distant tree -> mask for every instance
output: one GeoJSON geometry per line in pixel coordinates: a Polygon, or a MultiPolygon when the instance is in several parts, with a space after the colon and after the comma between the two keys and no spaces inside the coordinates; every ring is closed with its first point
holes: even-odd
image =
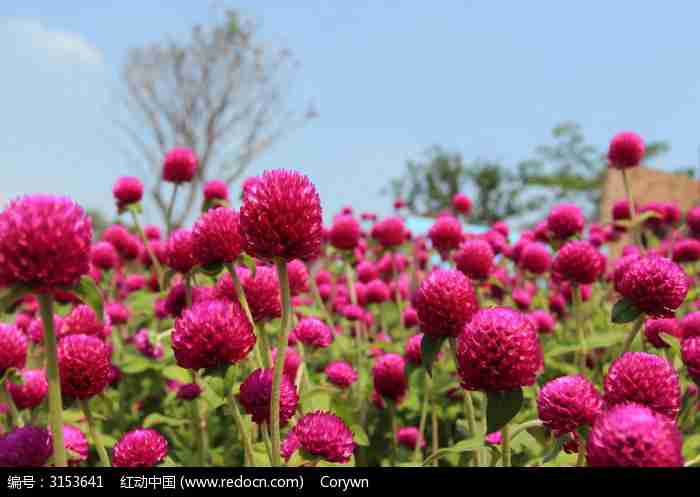
{"type": "Polygon", "coordinates": [[[292,72],[299,65],[289,50],[276,48],[258,40],[257,27],[253,22],[241,19],[236,11],[228,10],[209,27],[195,26],[188,40],[167,40],[131,50],[122,69],[122,77],[125,93],[120,99],[128,117],[116,123],[124,133],[130,146],[125,150],[132,165],[140,165],[143,171],[154,179],[151,194],[164,219],[166,215],[168,199],[160,175],[163,156],[171,147],[182,146],[193,149],[200,160],[196,178],[187,188],[186,197],[174,219],[174,226],[181,225],[191,213],[204,181],[214,178],[225,180],[229,184],[240,178],[248,166],[282,137],[317,115],[311,108],[300,113],[288,106],[292,72]]]}
{"type": "MultiPolygon", "coordinates": [[[[589,215],[596,216],[607,166],[606,154],[587,142],[579,125],[572,122],[563,122],[551,130],[554,143],[537,147],[533,158],[522,161],[515,167],[509,167],[499,162],[484,160],[465,162],[459,153],[449,152],[438,146],[431,147],[422,161],[409,160],[402,176],[395,178],[384,192],[404,199],[413,214],[430,217],[450,207],[453,195],[461,191],[472,196],[473,204],[471,223],[490,224],[499,219],[532,218],[545,213],[555,203],[567,200],[577,202],[589,215]]],[[[670,146],[664,142],[647,143],[646,160],[651,160],[667,152],[670,146]]]]}

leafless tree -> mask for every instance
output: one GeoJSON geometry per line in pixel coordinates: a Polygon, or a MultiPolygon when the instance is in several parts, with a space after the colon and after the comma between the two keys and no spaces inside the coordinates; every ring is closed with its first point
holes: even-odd
{"type": "Polygon", "coordinates": [[[131,161],[139,163],[154,180],[151,194],[161,216],[165,219],[168,202],[161,177],[162,159],[169,149],[180,145],[193,149],[199,158],[199,166],[196,178],[187,188],[184,201],[180,203],[178,213],[173,215],[173,226],[181,226],[191,214],[204,181],[215,178],[231,183],[237,180],[251,163],[283,136],[317,116],[312,106],[300,113],[290,109],[289,102],[292,76],[299,64],[289,50],[272,47],[258,40],[258,26],[250,20],[243,20],[235,10],[225,10],[223,20],[217,19],[210,27],[194,26],[188,40],[159,42],[130,50],[122,72],[124,91],[120,98],[127,117],[115,123],[128,139],[131,161]]]}

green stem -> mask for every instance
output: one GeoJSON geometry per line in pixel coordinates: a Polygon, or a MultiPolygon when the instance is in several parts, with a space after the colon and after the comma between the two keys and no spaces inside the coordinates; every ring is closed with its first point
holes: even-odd
{"type": "Polygon", "coordinates": [[[63,432],[63,408],[61,395],[60,380],[58,369],[57,344],[53,319],[53,298],[51,294],[39,294],[38,297],[44,330],[44,339],[46,354],[46,366],[49,385],[49,425],[52,434],[53,450],[53,464],[58,467],[67,467],[67,461],[63,432]]]}
{"type": "MultiPolygon", "coordinates": [[[[387,401],[389,405],[389,410],[391,430],[391,437],[390,462],[390,467],[395,467],[398,455],[397,434],[398,430],[397,423],[396,408],[396,404],[393,400],[391,401],[387,401]]],[[[420,442],[418,440],[418,445],[420,442]]]]}
{"type": "Polygon", "coordinates": [[[585,374],[586,368],[586,363],[587,347],[584,326],[582,307],[581,289],[579,285],[573,285],[572,291],[572,295],[575,319],[576,332],[580,349],[578,353],[578,367],[581,374],[585,374]]]}
{"type": "Polygon", "coordinates": [[[230,394],[228,398],[229,405],[244,449],[244,465],[248,467],[253,465],[253,453],[252,444],[248,432],[246,431],[244,422],[237,402],[234,395],[230,394]]]}
{"type": "Polygon", "coordinates": [[[578,451],[576,467],[585,467],[586,463],[586,445],[585,440],[581,437],[578,444],[578,451]]]}
{"type": "Polygon", "coordinates": [[[288,346],[289,327],[291,311],[291,299],[287,267],[286,260],[277,257],[275,261],[281,291],[282,303],[282,315],[278,337],[277,348],[274,364],[270,420],[271,436],[272,466],[282,466],[280,447],[281,449],[280,430],[280,390],[286,353],[288,346]]]}
{"type": "Polygon", "coordinates": [[[425,424],[426,424],[429,400],[430,376],[424,371],[424,381],[423,398],[419,426],[419,438],[414,449],[413,460],[417,463],[421,457],[421,445],[424,438],[425,424]]]}
{"type": "MultiPolygon", "coordinates": [[[[473,399],[470,391],[466,390],[464,392],[465,397],[464,400],[464,405],[465,415],[470,433],[472,437],[476,436],[477,432],[476,420],[473,399]]],[[[450,337],[448,340],[455,365],[458,369],[457,345],[455,337],[450,337]]],[[[478,449],[475,453],[475,461],[477,466],[481,466],[482,462],[481,453],[478,449]]]]}
{"type": "MultiPolygon", "coordinates": [[[[273,455],[271,445],[269,425],[266,423],[262,423],[261,430],[263,439],[267,454],[271,464],[273,464],[273,455]]],[[[281,458],[281,453],[280,456],[281,458]]]]}
{"type": "Polygon", "coordinates": [[[511,441],[515,439],[518,434],[531,428],[542,426],[542,421],[538,419],[534,420],[528,421],[516,426],[512,431],[510,437],[511,441]]]}
{"type": "MultiPolygon", "coordinates": [[[[432,409],[431,423],[432,425],[432,456],[435,457],[433,463],[434,467],[439,465],[437,454],[439,450],[439,427],[438,420],[437,407],[433,402],[432,409]]],[[[433,391],[431,387],[431,401],[432,399],[433,391]]]]}
{"type": "Polygon", "coordinates": [[[9,379],[6,379],[0,387],[0,400],[4,400],[7,405],[9,409],[9,416],[10,428],[19,427],[23,426],[22,418],[15,404],[7,386],[9,379]]]}
{"type": "Polygon", "coordinates": [[[691,467],[697,465],[699,462],[700,464],[700,455],[699,455],[694,458],[688,461],[683,465],[686,467],[691,467]]]}
{"type": "Polygon", "coordinates": [[[153,265],[161,291],[165,291],[164,284],[164,278],[163,280],[164,273],[160,264],[139,222],[137,214],[133,210],[129,209],[136,229],[148,253],[153,265]]]}
{"type": "Polygon", "coordinates": [[[89,402],[87,399],[81,399],[80,402],[81,408],[86,418],[90,435],[94,444],[95,444],[102,467],[110,467],[111,465],[107,452],[99,434],[96,429],[95,422],[90,409],[89,402]]]}
{"type": "Polygon", "coordinates": [[[627,336],[623,344],[623,353],[628,352],[635,338],[640,331],[644,323],[645,319],[645,314],[641,314],[636,320],[631,331],[627,336]]]}
{"type": "Polygon", "coordinates": [[[510,428],[507,423],[501,430],[502,440],[503,462],[503,467],[511,467],[511,449],[510,444],[511,440],[510,433],[510,428]]]}
{"type": "Polygon", "coordinates": [[[179,186],[179,183],[175,183],[172,192],[170,200],[168,206],[166,216],[166,222],[167,232],[168,238],[172,231],[172,215],[175,202],[179,186]]]}
{"type": "MultiPolygon", "coordinates": [[[[197,461],[199,466],[202,467],[206,466],[208,449],[206,422],[206,412],[202,413],[206,408],[200,397],[191,401],[192,411],[193,429],[197,447],[197,461]]],[[[192,375],[193,383],[198,384],[199,376],[197,372],[193,370],[192,375]]]]}
{"type": "Polygon", "coordinates": [[[632,230],[632,236],[635,243],[643,253],[644,249],[641,238],[641,232],[642,227],[635,225],[635,220],[637,216],[637,210],[634,201],[631,186],[627,175],[626,169],[621,170],[626,196],[630,209],[632,227],[629,228],[632,230]]]}

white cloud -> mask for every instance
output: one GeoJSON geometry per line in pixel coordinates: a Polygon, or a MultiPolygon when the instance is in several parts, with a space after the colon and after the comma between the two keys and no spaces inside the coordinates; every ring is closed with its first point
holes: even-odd
{"type": "Polygon", "coordinates": [[[47,28],[40,21],[27,19],[9,19],[0,24],[0,35],[9,36],[19,49],[26,48],[41,52],[48,57],[62,61],[69,60],[90,65],[102,65],[104,61],[101,51],[77,34],[47,28]]]}

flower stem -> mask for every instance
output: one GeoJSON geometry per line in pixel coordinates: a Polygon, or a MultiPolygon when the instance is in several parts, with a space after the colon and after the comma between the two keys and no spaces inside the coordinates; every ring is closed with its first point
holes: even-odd
{"type": "Polygon", "coordinates": [[[640,331],[645,320],[645,314],[641,314],[636,320],[631,331],[626,338],[623,345],[623,349],[622,353],[628,352],[635,338],[640,331]]]}
{"type": "Polygon", "coordinates": [[[535,420],[528,421],[516,426],[515,426],[510,435],[511,441],[515,439],[517,435],[526,430],[530,428],[538,427],[543,425],[541,420],[537,419],[535,420]]]}
{"type": "Polygon", "coordinates": [[[96,447],[101,464],[102,467],[110,467],[111,465],[106,449],[96,429],[95,422],[90,409],[88,399],[81,399],[80,402],[81,408],[86,418],[90,435],[96,447]]]}
{"type": "MultiPolygon", "coordinates": [[[[473,399],[470,391],[464,390],[465,399],[464,400],[464,409],[470,435],[472,437],[476,436],[477,432],[476,421],[473,399]]],[[[457,354],[457,345],[455,336],[448,339],[454,362],[456,369],[459,365],[457,354]]],[[[475,453],[475,461],[477,466],[482,465],[481,452],[477,450],[475,453]]]]}
{"type": "Polygon", "coordinates": [[[637,215],[637,210],[634,201],[630,183],[627,174],[626,169],[622,169],[621,171],[626,195],[630,210],[632,225],[631,227],[632,231],[632,236],[635,244],[639,246],[640,250],[645,251],[642,243],[640,229],[641,231],[641,226],[636,226],[634,222],[637,215]]]}
{"type": "MultiPolygon", "coordinates": [[[[204,467],[207,463],[207,454],[208,450],[206,420],[206,414],[202,412],[205,407],[201,399],[199,397],[191,401],[192,409],[192,417],[194,434],[197,448],[197,462],[199,466],[204,467]]],[[[196,370],[192,370],[192,377],[193,383],[198,384],[199,376],[196,370]]]]}
{"type": "MultiPolygon", "coordinates": [[[[398,433],[396,410],[396,404],[393,400],[388,402],[389,406],[389,410],[391,430],[391,437],[390,462],[390,466],[395,467],[398,454],[397,439],[397,431],[398,433]]],[[[420,441],[417,441],[418,445],[420,444],[420,441]]]]}
{"type": "MultiPolygon", "coordinates": [[[[437,405],[433,402],[432,409],[432,418],[431,422],[432,426],[432,457],[434,457],[433,465],[438,466],[439,464],[437,454],[439,450],[439,430],[437,409],[437,405]]],[[[431,388],[431,401],[432,399],[433,392],[431,388]]]]}
{"type": "Polygon", "coordinates": [[[229,404],[244,449],[244,465],[248,467],[253,465],[253,451],[251,441],[248,433],[246,430],[241,413],[234,395],[232,394],[228,395],[229,404]]]}
{"type": "Polygon", "coordinates": [[[175,183],[172,192],[170,200],[168,206],[166,214],[166,222],[167,232],[168,238],[172,231],[172,215],[175,202],[179,186],[179,183],[175,183]]]}
{"type": "Polygon", "coordinates": [[[426,424],[429,400],[429,391],[431,387],[431,379],[427,372],[424,372],[424,381],[423,398],[419,426],[419,438],[414,449],[413,459],[416,463],[420,460],[421,454],[421,445],[424,438],[425,424],[426,424]]]}
{"type": "Polygon", "coordinates": [[[161,266],[155,254],[152,249],[146,236],[139,222],[137,214],[133,210],[129,209],[131,214],[134,225],[148,253],[151,260],[156,273],[157,278],[160,289],[164,291],[164,285],[165,283],[163,278],[164,274],[161,266]]]}
{"type": "Polygon", "coordinates": [[[581,374],[584,374],[586,370],[586,365],[587,347],[584,326],[584,322],[582,308],[581,288],[580,285],[573,285],[572,291],[572,295],[575,319],[576,332],[580,349],[578,353],[578,367],[581,374]]]}
{"type": "Polygon", "coordinates": [[[61,395],[60,380],[58,369],[57,346],[57,341],[54,329],[53,302],[53,296],[49,294],[38,294],[39,305],[44,329],[44,339],[46,354],[46,366],[49,385],[49,425],[52,434],[53,450],[53,464],[58,467],[67,467],[67,459],[64,442],[63,429],[63,408],[61,395]]]}
{"type": "MultiPolygon", "coordinates": [[[[272,464],[273,458],[271,444],[270,436],[270,432],[268,423],[263,423],[261,426],[261,431],[265,447],[271,464],[272,464]]],[[[280,456],[281,458],[281,453],[280,456]]]]}
{"type": "Polygon", "coordinates": [[[578,448],[577,463],[576,462],[577,467],[585,467],[586,463],[586,445],[585,440],[581,437],[578,444],[578,448]]]}
{"type": "Polygon", "coordinates": [[[272,393],[270,416],[272,462],[273,466],[282,466],[280,447],[281,449],[280,430],[280,392],[285,358],[288,345],[289,326],[291,311],[291,300],[287,266],[286,261],[280,258],[276,258],[275,262],[281,290],[282,304],[282,316],[277,340],[277,349],[274,363],[272,393]]]}
{"type": "Polygon", "coordinates": [[[4,400],[7,405],[9,409],[9,418],[10,428],[19,427],[23,426],[22,418],[15,404],[7,386],[9,379],[6,379],[0,386],[0,400],[4,400]]]}
{"type": "Polygon", "coordinates": [[[511,439],[510,434],[510,428],[507,423],[501,430],[502,440],[503,462],[503,467],[511,467],[511,450],[510,443],[511,439]]]}

